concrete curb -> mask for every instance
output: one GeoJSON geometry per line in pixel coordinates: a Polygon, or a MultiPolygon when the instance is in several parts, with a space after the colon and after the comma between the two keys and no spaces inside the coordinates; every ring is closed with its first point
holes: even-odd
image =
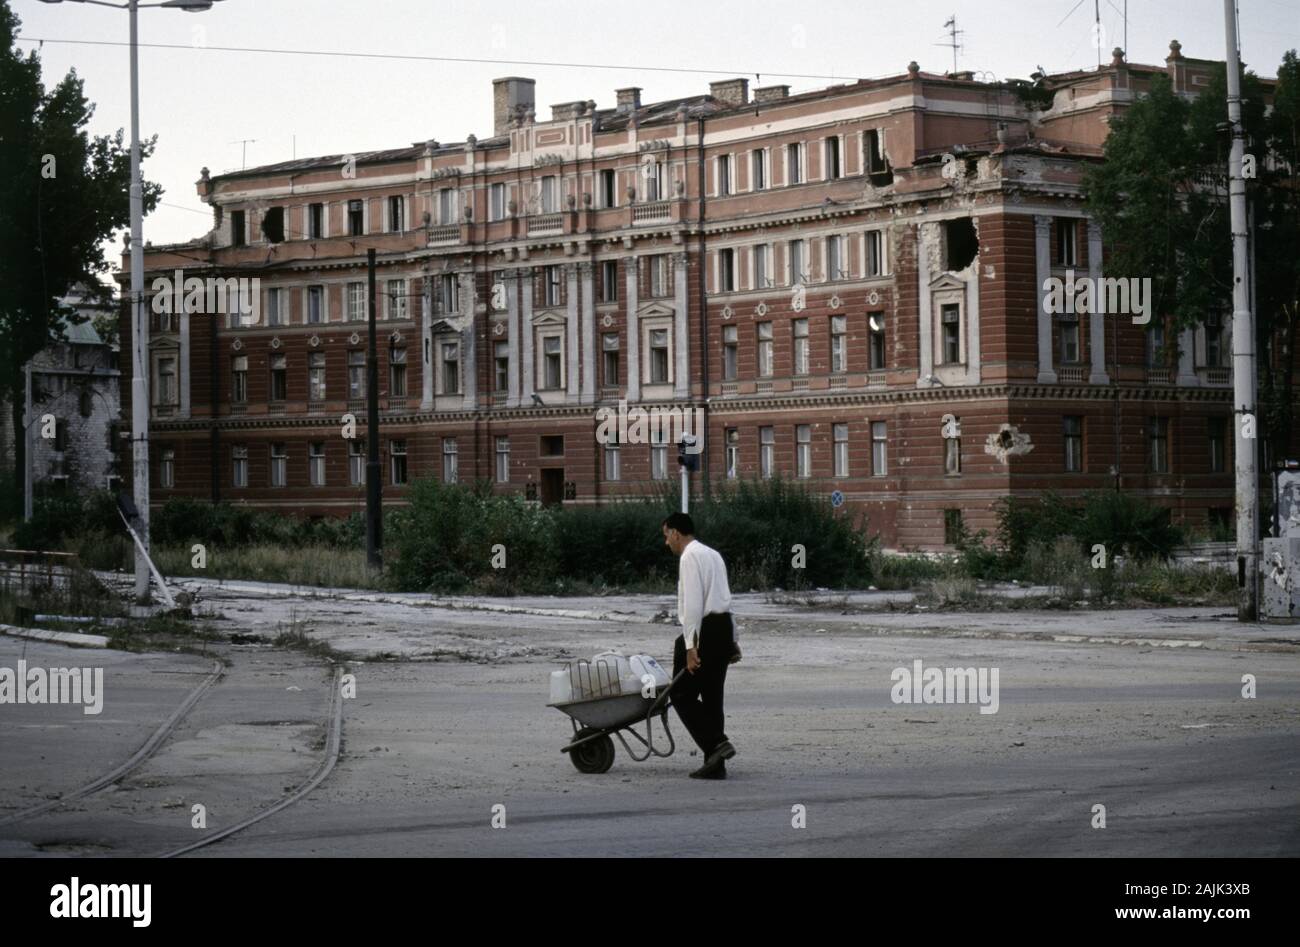
{"type": "Polygon", "coordinates": [[[19,627],[0,624],[0,633],[16,637],[21,637],[83,647],[93,647],[106,648],[109,640],[106,636],[19,627]]]}

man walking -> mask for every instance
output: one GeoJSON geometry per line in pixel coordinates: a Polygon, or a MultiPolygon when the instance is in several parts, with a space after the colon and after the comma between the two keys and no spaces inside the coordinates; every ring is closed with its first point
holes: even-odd
{"type": "Polygon", "coordinates": [[[737,646],[725,563],[718,552],[695,539],[693,521],[688,514],[677,512],[669,516],[661,523],[666,545],[679,559],[677,613],[684,632],[675,641],[673,668],[675,681],[682,670],[688,671],[672,688],[672,703],[684,725],[705,756],[704,766],[690,774],[692,778],[726,779],[725,761],[737,753],[725,735],[723,701],[725,680],[729,664],[740,660],[740,650],[737,646]]]}

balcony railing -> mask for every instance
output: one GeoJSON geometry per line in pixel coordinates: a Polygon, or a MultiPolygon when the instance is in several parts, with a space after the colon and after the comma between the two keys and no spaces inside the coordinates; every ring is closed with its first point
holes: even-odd
{"type": "Polygon", "coordinates": [[[886,372],[882,371],[873,371],[868,374],[868,389],[882,389],[887,388],[887,379],[886,372]]]}
{"type": "Polygon", "coordinates": [[[1232,384],[1232,374],[1231,369],[1225,368],[1209,368],[1204,370],[1204,380],[1207,385],[1222,386],[1226,386],[1232,384]]]}
{"type": "Polygon", "coordinates": [[[428,241],[430,245],[446,245],[459,243],[461,238],[461,230],[458,224],[430,227],[428,241]]]}
{"type": "Polygon", "coordinates": [[[559,213],[553,213],[530,217],[528,223],[528,232],[529,236],[548,234],[563,233],[563,216],[559,213]]]}
{"type": "Polygon", "coordinates": [[[671,210],[670,203],[666,201],[636,205],[633,208],[632,219],[634,224],[654,223],[668,221],[671,217],[671,210]]]}
{"type": "Polygon", "coordinates": [[[1169,369],[1147,368],[1146,375],[1147,383],[1155,385],[1171,385],[1173,372],[1169,369]]]}
{"type": "Polygon", "coordinates": [[[1062,384],[1082,384],[1085,380],[1085,369],[1081,366],[1060,366],[1058,369],[1058,382],[1062,384]]]}

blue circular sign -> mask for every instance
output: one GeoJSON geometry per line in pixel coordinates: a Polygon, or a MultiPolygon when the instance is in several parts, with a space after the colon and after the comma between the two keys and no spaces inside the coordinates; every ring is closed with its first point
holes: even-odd
{"type": "Polygon", "coordinates": [[[837,508],[843,505],[845,498],[843,492],[838,490],[834,490],[831,495],[831,502],[833,507],[837,508]]]}

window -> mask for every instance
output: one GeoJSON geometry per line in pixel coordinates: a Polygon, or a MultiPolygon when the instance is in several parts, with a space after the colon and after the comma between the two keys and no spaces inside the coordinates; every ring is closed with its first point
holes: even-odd
{"type": "Polygon", "coordinates": [[[1055,222],[1057,234],[1057,266],[1074,266],[1077,262],[1076,247],[1077,221],[1071,218],[1057,218],[1055,222]]]}
{"type": "Polygon", "coordinates": [[[764,190],[767,186],[767,152],[763,150],[756,150],[751,153],[751,190],[764,190]]]}
{"type": "Polygon", "coordinates": [[[308,233],[307,235],[309,239],[318,239],[324,237],[324,205],[321,203],[313,203],[308,206],[307,221],[308,233]]]}
{"type": "Polygon", "coordinates": [[[270,486],[275,487],[285,487],[287,483],[287,463],[288,457],[287,448],[284,443],[273,443],[270,448],[270,486]]]}
{"type": "Polygon", "coordinates": [[[309,446],[309,481],[312,486],[324,486],[326,482],[325,447],[324,442],[311,442],[309,446]]]}
{"type": "Polygon", "coordinates": [[[177,379],[177,359],[173,357],[163,357],[157,361],[157,380],[156,384],[157,396],[157,404],[164,406],[174,405],[178,403],[177,379]]]}
{"type": "Polygon", "coordinates": [[[732,155],[719,155],[716,160],[717,190],[718,196],[729,196],[732,192],[732,155]]]}
{"type": "Polygon", "coordinates": [[[943,364],[955,364],[961,362],[960,329],[960,304],[943,304],[941,308],[941,355],[943,364]]]}
{"type": "Polygon", "coordinates": [[[834,476],[841,478],[848,477],[849,462],[848,423],[833,424],[834,462],[834,476]]]}
{"type": "Polygon", "coordinates": [[[349,445],[349,482],[353,487],[365,484],[367,463],[366,448],[366,442],[362,440],[350,440],[349,445]]]}
{"type": "Polygon", "coordinates": [[[245,211],[241,210],[236,210],[231,212],[231,246],[240,247],[246,245],[246,230],[245,211]]]}
{"type": "Polygon", "coordinates": [[[842,373],[846,371],[846,357],[847,341],[846,328],[847,316],[835,315],[830,317],[831,361],[831,373],[842,373]]]}
{"type": "Polygon", "coordinates": [[[458,447],[456,438],[442,438],[443,450],[443,462],[442,471],[444,483],[458,483],[458,447]]]}
{"type": "Polygon", "coordinates": [[[284,290],[277,288],[267,290],[267,326],[281,326],[287,324],[287,311],[284,305],[284,290]]]}
{"type": "Polygon", "coordinates": [[[789,284],[793,285],[805,283],[807,278],[805,263],[806,263],[805,245],[803,240],[791,240],[788,245],[789,284]]]}
{"type": "Polygon", "coordinates": [[[615,439],[604,446],[604,476],[606,481],[618,481],[621,477],[621,465],[620,446],[615,439]]]}
{"type": "Polygon", "coordinates": [[[542,177],[540,190],[541,198],[541,213],[547,214],[558,212],[558,200],[557,177],[552,175],[542,177]]]}
{"type": "Polygon", "coordinates": [[[504,183],[495,183],[490,185],[489,192],[489,221],[499,221],[505,219],[506,209],[506,187],[504,183]]]}
{"type": "Polygon", "coordinates": [[[60,419],[56,419],[55,424],[55,432],[53,450],[57,452],[63,452],[67,450],[68,438],[68,434],[67,421],[60,419]]]}
{"type": "Polygon", "coordinates": [[[405,279],[391,279],[386,282],[387,312],[387,318],[391,320],[403,320],[407,318],[407,287],[405,279]]]}
{"type": "Polygon", "coordinates": [[[618,260],[606,260],[601,262],[601,302],[616,302],[618,298],[618,260]]]}
{"type": "Polygon", "coordinates": [[[441,379],[442,383],[440,393],[444,395],[454,395],[460,393],[460,341],[443,341],[440,348],[441,356],[441,379]]]}
{"type": "Polygon", "coordinates": [[[307,322],[314,324],[324,322],[324,286],[309,286],[307,292],[307,322]]]}
{"type": "Polygon", "coordinates": [[[348,234],[352,236],[364,235],[364,205],[362,200],[354,199],[347,202],[347,212],[348,234]]]}
{"type": "Polygon", "coordinates": [[[756,324],[758,372],[760,377],[770,377],[773,372],[773,324],[769,322],[762,322],[756,324]]]}
{"type": "Polygon", "coordinates": [[[1223,417],[1212,417],[1207,420],[1209,455],[1209,472],[1214,473],[1223,473],[1226,469],[1226,449],[1227,419],[1223,417]]]}
{"type": "Polygon", "coordinates": [[[247,403],[247,388],[248,356],[235,356],[232,360],[232,373],[231,402],[237,404],[247,403]]]}
{"type": "Polygon", "coordinates": [[[599,172],[599,183],[600,207],[605,209],[617,207],[617,194],[616,173],[614,169],[604,169],[599,172]]]}
{"type": "Polygon", "coordinates": [[[367,284],[359,281],[347,283],[347,317],[349,321],[361,321],[367,318],[366,304],[367,284]]]}
{"type": "Polygon", "coordinates": [[[269,243],[278,243],[284,241],[285,215],[283,207],[273,207],[266,210],[262,219],[261,230],[269,243]]]}
{"type": "Polygon", "coordinates": [[[232,450],[232,486],[238,488],[246,488],[248,484],[248,450],[246,446],[234,446],[232,450]]]}
{"type": "Polygon", "coordinates": [[[957,545],[962,541],[963,529],[962,513],[960,509],[944,509],[944,542],[948,545],[957,545]]]}
{"type": "Polygon", "coordinates": [[[883,370],[886,365],[885,315],[883,311],[868,314],[869,344],[869,370],[883,370]]]}
{"type": "Polygon", "coordinates": [[[617,386],[619,382],[619,349],[620,343],[618,333],[607,333],[602,335],[603,369],[603,385],[608,386],[617,386]]]}
{"type": "Polygon", "coordinates": [[[760,476],[765,479],[769,479],[774,475],[775,459],[775,445],[774,428],[770,426],[759,427],[760,457],[760,476]]]}
{"type": "Polygon", "coordinates": [[[1083,472],[1083,416],[1063,416],[1064,467],[1065,472],[1083,472]]]}
{"type": "Polygon", "coordinates": [[[505,341],[499,341],[494,344],[494,391],[507,392],[509,384],[509,343],[505,341]]]}
{"type": "Polygon", "coordinates": [[[654,432],[651,447],[650,456],[651,480],[664,480],[668,478],[668,458],[667,437],[669,432],[662,426],[658,431],[654,432]]]}
{"type": "Polygon", "coordinates": [[[736,287],[735,282],[735,251],[731,248],[719,250],[718,256],[719,264],[719,292],[725,292],[734,291],[736,287]]]}
{"type": "Polygon", "coordinates": [[[878,129],[871,129],[864,132],[864,153],[867,172],[871,179],[872,183],[878,186],[892,182],[892,171],[886,155],[884,146],[885,140],[884,130],[878,129]]]}
{"type": "Polygon", "coordinates": [[[884,252],[883,235],[881,231],[867,231],[865,235],[866,245],[866,277],[876,277],[886,275],[887,271],[884,252]]]}
{"type": "Polygon", "coordinates": [[[1146,347],[1145,352],[1146,364],[1148,368],[1163,368],[1165,364],[1165,353],[1164,348],[1165,336],[1164,325],[1153,321],[1146,331],[1146,347]]]}
{"type": "Polygon", "coordinates": [[[397,398],[404,398],[407,394],[407,351],[405,347],[392,347],[389,352],[390,381],[389,390],[390,397],[397,398]]]}
{"type": "MultiPolygon", "coordinates": [[[[944,436],[944,466],[946,475],[955,476],[961,474],[961,442],[960,437],[950,437],[944,436]]],[[[961,418],[957,418],[956,421],[959,428],[961,418]]]]}
{"type": "Polygon", "coordinates": [[[1077,364],[1080,359],[1080,327],[1078,314],[1070,312],[1063,312],[1058,315],[1059,329],[1059,359],[1064,364],[1077,364]]]}
{"type": "Polygon", "coordinates": [[[800,184],[803,180],[802,163],[802,152],[800,143],[791,143],[786,146],[787,168],[787,184],[792,185],[800,184]]]}
{"type": "Polygon", "coordinates": [[[541,437],[540,442],[541,449],[540,454],[544,457],[564,457],[564,435],[547,435],[541,437]]]}
{"type": "Polygon", "coordinates": [[[736,380],[738,372],[738,326],[731,325],[723,327],[722,332],[723,354],[723,381],[736,380]]]}
{"type": "Polygon", "coordinates": [[[326,393],[325,353],[310,353],[308,357],[308,378],[309,400],[314,401],[324,401],[326,393]]]}
{"type": "Polygon", "coordinates": [[[827,272],[827,279],[831,281],[841,280],[847,277],[843,247],[843,236],[834,235],[826,238],[827,272]]]}
{"type": "Polygon", "coordinates": [[[458,312],[458,276],[454,274],[442,274],[440,283],[439,303],[443,314],[458,312]]]}
{"type": "Polygon", "coordinates": [[[405,212],[404,197],[400,195],[393,195],[388,197],[388,231],[394,233],[399,233],[405,231],[405,212]]]}
{"type": "Polygon", "coordinates": [[[390,440],[389,444],[391,484],[400,485],[407,483],[407,451],[406,440],[390,440]]]}
{"type": "Polygon", "coordinates": [[[979,250],[978,240],[973,221],[970,217],[965,217],[943,221],[944,269],[948,271],[956,271],[964,269],[971,264],[979,250]]]}
{"type": "Polygon", "coordinates": [[[668,295],[668,258],[666,254],[656,254],[648,257],[649,273],[649,285],[651,297],[663,297],[668,295]]]}
{"type": "Polygon", "coordinates": [[[1206,367],[1213,368],[1225,367],[1224,325],[1219,313],[1211,312],[1205,317],[1205,361],[1206,367]]]}
{"type": "Polygon", "coordinates": [[[347,355],[348,375],[348,399],[355,401],[365,399],[367,395],[367,361],[366,352],[362,350],[350,350],[347,355]]]}
{"type": "Polygon", "coordinates": [[[727,479],[736,479],[739,475],[739,431],[735,428],[727,428],[725,432],[725,470],[727,479]]]}
{"type": "Polygon", "coordinates": [[[838,179],[841,175],[840,148],[840,139],[836,137],[825,138],[825,178],[829,180],[838,179]]]}
{"type": "Polygon", "coordinates": [[[160,456],[159,479],[159,487],[166,489],[173,488],[175,483],[175,453],[173,449],[163,449],[160,456]]]}
{"type": "Polygon", "coordinates": [[[1150,448],[1150,473],[1170,473],[1169,439],[1169,417],[1152,416],[1149,420],[1148,432],[1150,448]]]}
{"type": "Polygon", "coordinates": [[[664,199],[665,192],[664,165],[661,161],[648,159],[643,166],[646,180],[645,197],[646,202],[655,202],[664,199]]]}
{"type": "Polygon", "coordinates": [[[509,478],[510,445],[508,436],[497,436],[495,440],[495,478],[497,483],[509,483],[509,478]]]}
{"type": "Polygon", "coordinates": [[[803,375],[809,372],[809,331],[808,318],[792,320],[793,358],[793,370],[795,375],[803,375]]]}
{"type": "Polygon", "coordinates": [[[771,273],[769,247],[761,244],[753,246],[754,272],[754,288],[769,288],[771,284],[771,273]]]}
{"type": "Polygon", "coordinates": [[[653,385],[670,382],[669,367],[669,332],[667,328],[662,329],[652,328],[649,332],[649,380],[653,385]]]}
{"type": "Polygon", "coordinates": [[[559,265],[552,264],[544,267],[544,305],[549,306],[558,306],[561,302],[561,269],[559,265]]]}
{"type": "Polygon", "coordinates": [[[559,335],[544,336],[542,340],[543,366],[543,388],[550,389],[560,389],[563,383],[562,362],[562,340],[559,335]]]}
{"type": "Polygon", "coordinates": [[[456,223],[456,212],[455,189],[451,188],[440,188],[437,195],[437,205],[440,225],[451,225],[456,223]]]}
{"type": "Polygon", "coordinates": [[[811,425],[796,425],[796,478],[809,478],[811,474],[811,425]]]}
{"type": "Polygon", "coordinates": [[[872,439],[872,476],[885,476],[887,472],[887,431],[886,422],[878,421],[871,424],[872,439]]]}
{"type": "Polygon", "coordinates": [[[272,354],[269,359],[270,374],[269,395],[269,400],[273,402],[281,402],[287,399],[287,356],[282,354],[272,354]]]}

